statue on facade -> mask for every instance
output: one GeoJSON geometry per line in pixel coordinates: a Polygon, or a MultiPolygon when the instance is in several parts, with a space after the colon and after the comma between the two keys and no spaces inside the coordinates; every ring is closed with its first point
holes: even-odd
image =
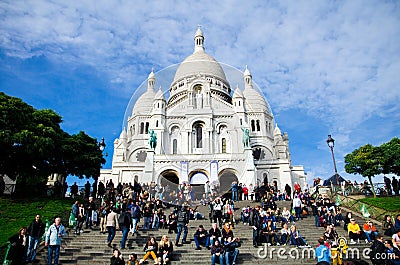
{"type": "Polygon", "coordinates": [[[244,134],[243,135],[243,139],[242,139],[244,147],[247,148],[245,147],[249,147],[250,143],[249,129],[247,128],[241,128],[244,134]]]}
{"type": "Polygon", "coordinates": [[[150,136],[149,141],[150,148],[154,150],[156,147],[157,141],[157,137],[155,132],[153,131],[155,130],[150,130],[149,132],[150,136]]]}

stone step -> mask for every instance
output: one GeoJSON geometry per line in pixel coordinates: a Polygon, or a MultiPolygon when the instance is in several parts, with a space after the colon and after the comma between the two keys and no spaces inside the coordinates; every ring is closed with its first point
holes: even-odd
{"type": "MultiPolygon", "coordinates": [[[[63,241],[60,253],[60,264],[77,264],[81,265],[90,264],[109,264],[109,260],[112,255],[112,249],[106,245],[107,234],[100,234],[98,228],[85,230],[81,235],[76,235],[71,232],[63,241]]],[[[268,247],[263,245],[256,249],[252,245],[252,228],[248,226],[238,223],[233,231],[235,236],[242,238],[242,245],[239,249],[240,253],[238,257],[237,264],[289,264],[293,265],[293,259],[289,254],[293,252],[300,252],[304,249],[297,249],[292,246],[268,247]],[[278,257],[277,253],[272,252],[272,254],[264,258],[259,256],[259,253],[271,253],[272,248],[278,248],[287,253],[278,257]]],[[[210,220],[190,220],[188,238],[189,243],[179,247],[174,247],[173,265],[178,264],[184,265],[189,264],[208,264],[211,260],[210,252],[205,248],[199,251],[194,250],[195,246],[192,237],[199,224],[203,224],[207,230],[212,226],[210,220]]],[[[143,246],[147,241],[149,236],[155,236],[158,242],[162,235],[167,233],[168,229],[161,229],[157,230],[139,231],[138,235],[133,236],[128,235],[127,248],[121,251],[126,260],[130,253],[137,253],[139,258],[143,255],[143,246]]],[[[318,239],[323,233],[324,229],[315,227],[314,224],[314,218],[310,217],[296,222],[299,231],[309,244],[315,247],[318,239]]],[[[299,264],[315,264],[316,260],[312,257],[301,259],[294,261],[299,264]]],[[[240,216],[241,208],[249,204],[249,202],[238,202],[236,205],[236,217],[240,216]]],[[[46,264],[46,256],[47,252],[42,251],[38,253],[39,264],[46,264]]],[[[113,241],[115,247],[119,247],[119,243],[121,239],[121,235],[118,231],[113,241]]],[[[208,208],[204,206],[199,206],[198,210],[208,217],[208,208]]],[[[279,208],[286,207],[290,208],[290,202],[277,202],[279,208]]],[[[351,245],[361,251],[369,245],[351,245]]],[[[337,228],[339,235],[344,236],[348,235],[343,229],[337,228]]],[[[177,234],[168,234],[173,243],[177,234]]],[[[173,209],[166,210],[167,215],[173,209]]],[[[153,264],[150,260],[148,264],[153,264]]]]}

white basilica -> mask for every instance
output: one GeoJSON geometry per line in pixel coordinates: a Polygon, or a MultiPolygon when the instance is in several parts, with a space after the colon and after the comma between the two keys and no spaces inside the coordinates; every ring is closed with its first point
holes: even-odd
{"type": "Polygon", "coordinates": [[[248,185],[267,181],[282,191],[287,183],[292,186],[296,181],[302,188],[307,181],[303,166],[292,166],[287,133],[283,134],[275,123],[273,115],[262,93],[254,86],[250,72],[246,67],[243,76],[243,87],[229,83],[222,67],[214,58],[205,52],[203,31],[199,28],[194,37],[194,52],[179,65],[167,93],[156,89],[156,76],[152,71],[148,77],[147,89],[137,100],[127,121],[127,126],[114,142],[112,169],[103,169],[99,178],[104,183],[110,179],[115,183],[128,183],[134,180],[144,184],[153,181],[159,184],[178,183],[188,182],[195,185],[203,184],[208,180],[212,184],[220,184],[221,191],[228,190],[233,180],[248,185]]]}

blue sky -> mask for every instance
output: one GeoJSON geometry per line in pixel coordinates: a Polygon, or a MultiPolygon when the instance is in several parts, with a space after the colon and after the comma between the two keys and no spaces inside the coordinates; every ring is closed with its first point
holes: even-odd
{"type": "Polygon", "coordinates": [[[326,178],[334,173],[331,155],[326,143],[327,135],[331,134],[336,141],[335,150],[339,174],[352,179],[357,177],[345,174],[343,161],[346,154],[367,143],[379,145],[399,135],[400,121],[400,1],[237,1],[34,1],[2,0],[0,6],[0,91],[19,98],[38,109],[51,108],[63,117],[63,129],[72,134],[82,130],[94,137],[106,139],[108,157],[105,168],[110,168],[114,141],[121,132],[126,107],[135,91],[147,77],[152,67],[157,71],[180,62],[193,51],[193,37],[198,25],[202,26],[205,37],[206,51],[220,62],[242,70],[248,65],[254,80],[262,90],[272,109],[276,121],[283,132],[288,132],[293,165],[303,165],[311,181],[315,177],[326,178]]]}

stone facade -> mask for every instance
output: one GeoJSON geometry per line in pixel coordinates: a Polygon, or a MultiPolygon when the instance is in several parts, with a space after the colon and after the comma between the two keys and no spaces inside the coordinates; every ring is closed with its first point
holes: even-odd
{"type": "Polygon", "coordinates": [[[263,94],[254,86],[251,74],[247,66],[243,74],[243,88],[238,86],[233,90],[225,75],[223,68],[215,59],[205,52],[203,33],[199,27],[194,38],[194,52],[183,61],[176,70],[174,78],[167,93],[156,89],[156,75],[152,70],[147,80],[147,89],[136,101],[126,123],[127,127],[123,129],[119,137],[114,142],[114,151],[111,169],[103,169],[99,180],[105,182],[111,178],[114,183],[138,181],[142,183],[156,182],[163,185],[187,182],[196,185],[204,184],[208,180],[213,184],[219,184],[222,190],[228,189],[233,180],[248,185],[254,185],[267,181],[282,190],[286,184],[293,186],[295,181],[304,186],[306,177],[302,166],[292,166],[289,148],[289,141],[287,133],[283,134],[275,123],[273,115],[263,94]]]}

